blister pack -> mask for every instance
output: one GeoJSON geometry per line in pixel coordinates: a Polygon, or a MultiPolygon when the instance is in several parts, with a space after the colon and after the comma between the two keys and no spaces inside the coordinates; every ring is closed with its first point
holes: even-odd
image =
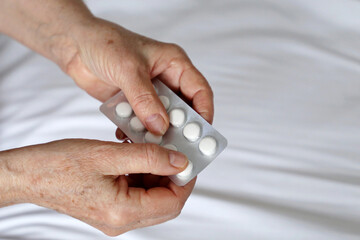
{"type": "Polygon", "coordinates": [[[196,176],[222,152],[227,147],[227,140],[204,119],[169,88],[158,79],[154,79],[153,82],[154,87],[170,118],[170,126],[166,133],[162,136],[156,136],[146,130],[144,126],[134,113],[122,90],[100,106],[100,111],[103,113],[129,137],[134,143],[155,143],[169,149],[181,152],[187,156],[189,163],[186,169],[180,173],[169,177],[176,185],[183,186],[196,176]]]}

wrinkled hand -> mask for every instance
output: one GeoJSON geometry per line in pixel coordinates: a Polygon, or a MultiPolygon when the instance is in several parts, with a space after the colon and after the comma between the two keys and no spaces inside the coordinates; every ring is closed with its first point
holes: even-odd
{"type": "Polygon", "coordinates": [[[192,64],[184,51],[176,45],[159,42],[134,33],[112,23],[95,18],[88,30],[79,31],[76,37],[77,52],[66,66],[65,71],[74,79],[77,84],[95,98],[104,101],[122,89],[137,115],[149,131],[160,135],[164,134],[169,124],[169,118],[157,95],[151,83],[152,78],[157,77],[175,91],[181,93],[185,99],[192,103],[192,107],[208,121],[213,122],[213,95],[210,87],[206,80],[192,64]]]}
{"type": "Polygon", "coordinates": [[[46,207],[51,208],[79,219],[99,229],[105,233],[114,236],[136,228],[157,224],[176,217],[180,212],[194,185],[195,179],[183,187],[177,186],[164,176],[176,174],[184,170],[188,162],[185,156],[178,152],[167,150],[153,144],[125,144],[87,140],[74,139],[58,141],[50,143],[12,150],[3,159],[9,159],[6,165],[11,172],[12,179],[18,182],[21,187],[18,202],[29,202],[46,207]],[[136,173],[152,173],[145,175],[136,175],[136,173]]]}
{"type": "MultiPolygon", "coordinates": [[[[187,166],[187,160],[180,165],[181,154],[150,144],[122,144],[85,140],[64,140],[46,144],[0,152],[0,207],[23,202],[30,202],[62,212],[84,221],[109,235],[117,235],[135,228],[156,224],[175,217],[180,211],[194,186],[195,179],[184,187],[178,187],[163,176],[171,175],[181,172],[187,166]],[[177,163],[175,167],[169,163],[177,163]]],[[[105,101],[121,89],[125,94],[136,114],[148,129],[156,134],[163,134],[169,126],[169,120],[165,110],[151,85],[151,79],[157,77],[192,104],[193,108],[211,123],[213,118],[213,98],[211,89],[206,80],[194,66],[181,48],[173,44],[162,43],[139,35],[114,24],[94,17],[82,2],[69,0],[57,1],[38,0],[34,1],[21,1],[9,0],[0,2],[0,31],[16,39],[27,46],[55,62],[74,79],[77,84],[95,98],[105,101]]]]}

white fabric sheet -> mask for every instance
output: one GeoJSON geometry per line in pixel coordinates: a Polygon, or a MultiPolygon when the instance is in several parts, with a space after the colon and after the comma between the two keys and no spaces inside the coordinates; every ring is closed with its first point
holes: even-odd
{"type": "MultiPolygon", "coordinates": [[[[178,43],[186,50],[194,63],[208,79],[214,91],[216,112],[214,126],[229,139],[228,149],[200,175],[195,189],[179,217],[165,224],[129,232],[115,239],[139,240],[148,239],[160,240],[210,239],[295,240],[340,240],[360,239],[360,58],[360,2],[352,0],[304,0],[298,1],[264,0],[148,1],[144,0],[102,1],[91,0],[87,2],[96,15],[118,23],[134,31],[159,40],[178,43]]],[[[98,110],[99,103],[84,93],[52,63],[4,36],[0,36],[0,150],[67,138],[89,138],[115,141],[114,134],[115,127],[98,110]]],[[[0,239],[109,239],[104,234],[73,218],[31,204],[21,204],[0,209],[0,239]]]]}

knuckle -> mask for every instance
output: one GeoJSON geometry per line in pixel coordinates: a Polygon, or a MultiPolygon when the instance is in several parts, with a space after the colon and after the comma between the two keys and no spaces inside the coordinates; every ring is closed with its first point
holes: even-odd
{"type": "Polygon", "coordinates": [[[174,55],[174,57],[170,60],[169,65],[172,67],[177,68],[181,71],[180,75],[182,75],[186,72],[189,71],[191,71],[194,67],[190,61],[186,56],[178,56],[174,55]]]}
{"type": "Polygon", "coordinates": [[[182,209],[181,208],[179,209],[175,209],[171,212],[168,214],[169,221],[171,219],[175,219],[177,217],[181,214],[182,209]]]}
{"type": "Polygon", "coordinates": [[[176,203],[176,206],[174,210],[174,214],[176,214],[176,216],[180,215],[181,212],[183,208],[184,204],[180,202],[179,201],[177,205],[176,203]]]}
{"type": "Polygon", "coordinates": [[[183,66],[185,68],[191,68],[192,66],[191,62],[186,52],[183,48],[176,44],[170,43],[169,46],[169,52],[173,53],[171,55],[172,57],[171,64],[183,66]]]}
{"type": "Polygon", "coordinates": [[[181,210],[174,213],[175,214],[170,215],[170,219],[174,219],[178,217],[181,213],[181,210]]]}
{"type": "Polygon", "coordinates": [[[149,67],[147,63],[140,58],[136,57],[128,57],[126,61],[121,61],[121,63],[119,64],[115,64],[109,69],[117,69],[116,74],[118,75],[113,75],[113,77],[118,77],[114,79],[118,79],[122,85],[126,85],[127,83],[123,80],[130,79],[141,77],[147,77],[149,67]]]}
{"type": "Polygon", "coordinates": [[[126,59],[121,60],[121,63],[120,68],[124,70],[130,70],[128,71],[135,70],[139,67],[139,61],[136,56],[128,52],[123,53],[127,56],[126,59]]]}
{"type": "Polygon", "coordinates": [[[214,93],[211,87],[209,86],[207,89],[208,93],[212,100],[214,97],[214,93]]]}
{"type": "Polygon", "coordinates": [[[154,144],[145,144],[145,149],[147,162],[148,168],[149,170],[157,168],[159,163],[160,148],[158,145],[154,144]]]}
{"type": "Polygon", "coordinates": [[[121,233],[116,232],[118,231],[110,230],[102,230],[102,232],[106,235],[110,237],[115,237],[120,235],[121,233]]]}
{"type": "Polygon", "coordinates": [[[133,104],[135,109],[141,108],[145,108],[150,105],[153,101],[153,95],[149,92],[144,92],[139,95],[135,96],[133,100],[133,104]]]}
{"type": "Polygon", "coordinates": [[[109,211],[106,215],[105,220],[107,225],[114,226],[118,226],[121,221],[122,221],[120,216],[111,211],[109,211]]]}
{"type": "Polygon", "coordinates": [[[184,50],[180,49],[176,49],[172,54],[170,59],[169,62],[169,66],[181,69],[182,73],[186,72],[187,71],[192,70],[195,68],[188,57],[184,50]]]}
{"type": "Polygon", "coordinates": [[[174,200],[173,203],[173,204],[169,210],[168,213],[169,216],[174,216],[174,218],[180,215],[181,212],[183,208],[184,204],[182,201],[178,200],[174,200]]]}
{"type": "Polygon", "coordinates": [[[125,61],[124,61],[123,65],[126,69],[133,70],[137,69],[138,65],[137,63],[136,65],[137,59],[132,58],[134,57],[130,57],[125,61]]]}
{"type": "Polygon", "coordinates": [[[181,55],[186,55],[186,54],[183,48],[178,45],[174,43],[169,43],[169,47],[176,53],[180,54],[181,55]]]}
{"type": "Polygon", "coordinates": [[[124,226],[130,223],[131,221],[131,214],[127,213],[122,213],[117,211],[111,210],[109,210],[106,214],[105,220],[107,225],[114,227],[119,227],[124,226]]]}
{"type": "Polygon", "coordinates": [[[120,235],[126,232],[125,230],[120,230],[114,229],[116,230],[112,229],[110,230],[102,230],[102,232],[108,236],[113,237],[119,236],[120,235]]]}

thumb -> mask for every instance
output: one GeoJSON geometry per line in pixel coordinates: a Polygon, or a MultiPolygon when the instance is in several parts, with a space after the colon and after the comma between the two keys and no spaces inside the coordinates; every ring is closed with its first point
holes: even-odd
{"type": "Polygon", "coordinates": [[[167,176],[176,174],[183,171],[188,166],[188,160],[186,156],[180,152],[169,150],[155,144],[139,144],[136,143],[132,144],[118,144],[114,153],[106,162],[102,161],[100,172],[106,175],[118,175],[142,173],[150,173],[156,175],[167,176]]]}
{"type": "Polygon", "coordinates": [[[148,130],[153,133],[159,135],[164,135],[169,125],[169,118],[164,107],[159,99],[151,82],[149,74],[141,73],[139,70],[135,77],[132,77],[131,81],[125,82],[122,88],[126,97],[134,110],[134,111],[137,116],[148,130]]]}

